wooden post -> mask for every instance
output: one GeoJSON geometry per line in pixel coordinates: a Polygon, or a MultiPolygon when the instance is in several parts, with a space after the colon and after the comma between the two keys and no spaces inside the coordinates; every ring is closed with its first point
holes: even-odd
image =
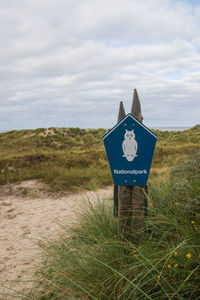
{"type": "Polygon", "coordinates": [[[135,117],[136,118],[141,122],[143,121],[143,116],[141,112],[141,107],[140,102],[137,91],[138,90],[134,89],[133,100],[132,102],[131,115],[132,113],[135,117]]]}
{"type": "MultiPolygon", "coordinates": [[[[138,186],[119,186],[118,189],[118,231],[121,236],[125,239],[133,241],[133,237],[133,236],[137,239],[133,242],[137,242],[142,236],[144,229],[144,219],[145,209],[144,204],[145,200],[144,189],[146,187],[138,186]]],[[[131,112],[141,123],[143,118],[141,111],[141,107],[136,88],[134,91],[131,112]]]]}
{"type": "MultiPolygon", "coordinates": [[[[114,185],[114,207],[113,209],[114,217],[118,217],[118,186],[116,185],[114,185]]],[[[118,117],[117,122],[119,122],[126,116],[122,100],[120,103],[118,117]]]]}

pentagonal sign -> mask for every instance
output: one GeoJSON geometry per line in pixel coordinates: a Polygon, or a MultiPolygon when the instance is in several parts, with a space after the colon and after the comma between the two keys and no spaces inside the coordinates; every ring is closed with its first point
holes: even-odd
{"type": "Polygon", "coordinates": [[[126,186],[146,186],[152,161],[156,143],[157,137],[154,133],[143,124],[136,119],[132,114],[127,114],[120,122],[104,135],[103,139],[112,174],[115,185],[126,186]]]}

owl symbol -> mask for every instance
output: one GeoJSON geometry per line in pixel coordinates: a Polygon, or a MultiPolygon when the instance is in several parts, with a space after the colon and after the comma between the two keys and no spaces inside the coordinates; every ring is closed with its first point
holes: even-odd
{"type": "Polygon", "coordinates": [[[137,158],[136,152],[137,154],[137,147],[138,149],[137,141],[135,139],[135,135],[134,130],[128,131],[127,129],[124,136],[124,138],[125,138],[122,144],[122,148],[124,153],[123,157],[127,157],[125,158],[129,161],[133,161],[136,156],[137,158]]]}

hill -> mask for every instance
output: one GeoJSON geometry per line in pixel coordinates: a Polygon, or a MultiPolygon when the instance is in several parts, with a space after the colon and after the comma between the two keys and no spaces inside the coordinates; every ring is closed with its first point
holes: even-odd
{"type": "MultiPolygon", "coordinates": [[[[55,128],[40,128],[35,130],[17,130],[0,133],[0,184],[15,182],[32,179],[39,179],[48,184],[51,190],[56,191],[60,190],[91,189],[111,184],[112,180],[102,140],[103,135],[107,132],[105,129],[55,128]]],[[[158,137],[158,140],[152,166],[155,169],[174,166],[182,161],[186,161],[196,150],[200,148],[200,125],[197,125],[190,129],[182,131],[165,131],[153,130],[158,137]]]]}

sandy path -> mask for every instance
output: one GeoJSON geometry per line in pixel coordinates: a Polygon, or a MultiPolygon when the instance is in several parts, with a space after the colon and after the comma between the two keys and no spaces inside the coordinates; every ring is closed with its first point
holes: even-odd
{"type": "MultiPolygon", "coordinates": [[[[5,186],[0,188],[0,280],[1,286],[5,281],[12,280],[31,280],[34,269],[37,260],[36,258],[40,251],[39,247],[35,244],[43,236],[47,236],[54,237],[61,229],[55,222],[59,221],[63,222],[72,223],[75,217],[75,212],[79,207],[84,198],[88,198],[93,201],[112,196],[112,187],[94,192],[87,192],[68,195],[63,195],[58,197],[49,196],[43,191],[44,187],[36,181],[25,181],[19,185],[13,185],[5,186]]],[[[4,296],[0,295],[0,299],[11,299],[4,296]]]]}

